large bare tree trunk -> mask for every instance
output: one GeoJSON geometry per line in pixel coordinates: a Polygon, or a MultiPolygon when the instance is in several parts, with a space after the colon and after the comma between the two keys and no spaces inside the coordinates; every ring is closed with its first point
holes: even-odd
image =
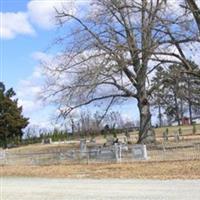
{"type": "Polygon", "coordinates": [[[152,130],[151,118],[150,107],[148,101],[145,97],[138,99],[138,104],[140,115],[140,126],[138,142],[136,143],[154,143],[155,141],[155,134],[153,128],[152,130]]]}
{"type": "Polygon", "coordinates": [[[155,142],[155,135],[153,129],[152,130],[151,120],[150,105],[149,105],[147,92],[146,85],[147,75],[146,77],[147,72],[147,68],[149,59],[149,54],[147,50],[148,49],[150,48],[151,44],[151,37],[152,31],[151,33],[151,28],[147,22],[146,8],[147,6],[147,0],[143,0],[142,3],[142,14],[141,21],[142,29],[141,34],[142,54],[141,65],[139,65],[139,69],[137,79],[137,85],[136,87],[137,91],[137,95],[138,105],[140,116],[140,127],[139,134],[138,143],[151,143],[155,142]]]}
{"type": "Polygon", "coordinates": [[[138,78],[138,85],[137,90],[138,94],[137,98],[139,111],[140,115],[140,124],[139,137],[137,143],[154,143],[155,141],[155,134],[152,128],[151,119],[150,105],[148,101],[147,91],[146,89],[145,82],[146,78],[144,72],[145,68],[144,66],[138,78]]]}

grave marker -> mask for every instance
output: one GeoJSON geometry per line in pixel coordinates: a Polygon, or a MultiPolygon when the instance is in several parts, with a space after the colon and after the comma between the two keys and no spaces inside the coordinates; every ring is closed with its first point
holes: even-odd
{"type": "Polygon", "coordinates": [[[168,141],[168,131],[165,130],[163,133],[163,139],[164,141],[168,141]]]}
{"type": "Polygon", "coordinates": [[[1,160],[5,159],[6,155],[5,151],[0,151],[0,159],[3,159],[1,160]]]}
{"type": "Polygon", "coordinates": [[[80,152],[81,156],[86,156],[87,154],[87,148],[86,139],[81,139],[80,142],[80,152]]]}
{"type": "Polygon", "coordinates": [[[175,142],[179,142],[180,138],[178,130],[177,132],[174,132],[174,138],[175,142]]]}
{"type": "Polygon", "coordinates": [[[121,145],[116,143],[114,146],[115,153],[115,157],[117,162],[121,162],[122,154],[122,146],[121,145]]]}
{"type": "Polygon", "coordinates": [[[147,154],[146,145],[140,144],[136,144],[138,145],[134,145],[132,149],[133,158],[137,160],[146,160],[148,159],[147,154]]]}

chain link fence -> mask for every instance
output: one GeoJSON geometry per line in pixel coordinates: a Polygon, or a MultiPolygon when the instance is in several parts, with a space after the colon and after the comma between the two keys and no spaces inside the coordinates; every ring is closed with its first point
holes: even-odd
{"type": "Polygon", "coordinates": [[[95,145],[81,149],[67,149],[63,148],[59,149],[49,149],[43,152],[30,152],[32,151],[24,152],[17,152],[6,150],[0,152],[0,165],[46,165],[69,164],[94,163],[105,163],[128,162],[132,162],[143,161],[147,162],[158,161],[168,161],[187,160],[196,159],[200,160],[200,140],[196,140],[194,141],[186,141],[177,143],[165,142],[161,144],[153,145],[129,145],[121,144],[111,145],[106,147],[99,145],[95,145]]]}

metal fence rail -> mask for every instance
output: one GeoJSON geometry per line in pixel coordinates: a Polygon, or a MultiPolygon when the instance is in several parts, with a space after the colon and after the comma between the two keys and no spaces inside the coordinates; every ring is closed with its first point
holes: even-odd
{"type": "MultiPolygon", "coordinates": [[[[66,150],[62,149],[63,150],[55,151],[49,150],[45,152],[30,152],[24,153],[20,152],[16,153],[5,150],[0,152],[0,165],[44,165],[65,164],[98,163],[107,162],[111,163],[120,162],[134,162],[143,159],[138,159],[133,156],[133,149],[134,145],[129,145],[127,149],[120,148],[116,149],[116,147],[110,147],[94,148],[83,151],[75,149],[66,150]]],[[[172,145],[170,144],[161,144],[159,145],[147,146],[147,159],[145,159],[146,162],[151,161],[156,161],[179,160],[187,160],[196,159],[200,160],[200,141],[198,142],[179,145],[177,144],[172,145]]]]}

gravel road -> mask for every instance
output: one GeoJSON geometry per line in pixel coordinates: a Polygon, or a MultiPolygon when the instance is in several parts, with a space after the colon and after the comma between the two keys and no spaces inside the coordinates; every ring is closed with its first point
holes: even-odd
{"type": "Polygon", "coordinates": [[[111,179],[97,180],[75,179],[77,180],[69,179],[56,179],[34,178],[25,178],[5,177],[1,179],[1,200],[87,200],[154,200],[200,200],[200,180],[168,180],[164,181],[158,180],[127,180],[111,179]]]}

